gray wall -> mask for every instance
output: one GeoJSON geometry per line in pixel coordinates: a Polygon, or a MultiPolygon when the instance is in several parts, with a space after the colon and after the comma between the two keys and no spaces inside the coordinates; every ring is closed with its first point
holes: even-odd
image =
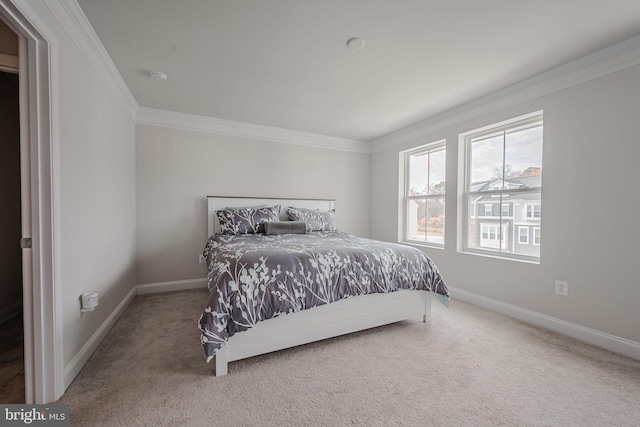
{"type": "Polygon", "coordinates": [[[206,195],[221,195],[261,197],[336,198],[337,226],[344,231],[367,237],[369,228],[369,155],[257,140],[232,137],[146,125],[136,125],[137,225],[137,280],[140,284],[202,278],[206,277],[205,264],[198,264],[197,255],[202,252],[207,237],[206,210],[206,195]]]}
{"type": "Polygon", "coordinates": [[[636,66],[537,99],[424,137],[371,155],[371,234],[373,238],[396,242],[398,226],[398,175],[400,150],[447,138],[447,163],[446,246],[445,250],[425,249],[440,268],[450,286],[640,343],[640,318],[637,307],[640,296],[640,282],[637,271],[640,228],[637,217],[640,210],[640,199],[633,188],[638,180],[640,120],[640,67],[636,66]],[[458,134],[540,109],[544,109],[543,205],[541,263],[537,265],[458,253],[456,249],[457,226],[456,207],[458,134]],[[569,281],[569,297],[562,297],[554,294],[554,280],[569,281]]]}
{"type": "Polygon", "coordinates": [[[29,2],[38,17],[37,24],[53,34],[51,76],[53,89],[52,108],[52,125],[54,136],[52,157],[54,176],[52,184],[55,210],[54,226],[57,245],[55,254],[56,266],[55,292],[59,297],[61,304],[63,336],[54,338],[63,341],[64,361],[65,368],[135,286],[135,130],[133,118],[123,107],[114,94],[43,2],[29,2]],[[101,303],[95,311],[78,316],[79,296],[86,291],[99,291],[101,303]]]}

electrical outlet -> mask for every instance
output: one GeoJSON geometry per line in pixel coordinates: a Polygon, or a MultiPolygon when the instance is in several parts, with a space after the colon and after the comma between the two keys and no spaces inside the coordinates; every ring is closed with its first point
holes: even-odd
{"type": "Polygon", "coordinates": [[[206,259],[203,254],[199,254],[198,257],[198,262],[201,264],[206,263],[206,259]]]}
{"type": "Polygon", "coordinates": [[[568,296],[568,282],[564,281],[560,281],[556,280],[555,283],[555,293],[562,296],[568,296]]]}

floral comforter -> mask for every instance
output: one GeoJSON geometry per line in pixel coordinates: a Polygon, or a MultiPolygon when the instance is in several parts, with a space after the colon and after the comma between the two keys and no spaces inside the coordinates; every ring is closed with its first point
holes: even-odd
{"type": "Polygon", "coordinates": [[[408,246],[377,241],[358,237],[338,231],[302,234],[265,235],[261,234],[231,235],[215,235],[209,238],[204,254],[207,258],[208,271],[209,300],[198,322],[207,363],[230,337],[239,332],[244,331],[261,321],[283,314],[295,312],[361,294],[384,293],[405,289],[434,291],[447,306],[450,294],[436,266],[422,251],[408,246]]]}

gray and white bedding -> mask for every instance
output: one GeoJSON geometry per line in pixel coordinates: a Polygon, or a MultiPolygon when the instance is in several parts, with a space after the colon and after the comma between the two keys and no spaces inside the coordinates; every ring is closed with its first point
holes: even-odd
{"type": "Polygon", "coordinates": [[[403,289],[433,291],[444,304],[448,306],[449,292],[437,268],[428,256],[416,248],[357,237],[340,231],[317,231],[304,234],[266,234],[214,235],[209,238],[204,253],[207,258],[210,295],[207,305],[199,320],[199,327],[206,359],[210,361],[218,350],[236,333],[247,330],[260,321],[336,301],[357,295],[394,292],[403,289]]]}

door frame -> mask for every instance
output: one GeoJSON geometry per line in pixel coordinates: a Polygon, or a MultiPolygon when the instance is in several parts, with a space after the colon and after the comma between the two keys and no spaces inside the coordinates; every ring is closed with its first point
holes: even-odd
{"type": "Polygon", "coordinates": [[[28,18],[38,16],[28,3],[22,1],[19,8],[12,0],[0,0],[0,18],[19,36],[19,65],[22,225],[22,237],[32,239],[32,248],[23,249],[23,306],[24,328],[25,390],[26,403],[51,403],[64,394],[63,374],[64,370],[62,323],[60,309],[61,293],[57,286],[56,249],[59,226],[53,221],[60,216],[55,214],[58,181],[54,177],[58,172],[58,141],[52,128],[56,113],[51,106],[57,89],[52,83],[52,59],[55,63],[54,47],[48,42],[53,39],[49,30],[46,39],[41,30],[47,30],[41,20],[28,18]],[[40,28],[36,28],[32,22],[37,22],[40,28]]]}

